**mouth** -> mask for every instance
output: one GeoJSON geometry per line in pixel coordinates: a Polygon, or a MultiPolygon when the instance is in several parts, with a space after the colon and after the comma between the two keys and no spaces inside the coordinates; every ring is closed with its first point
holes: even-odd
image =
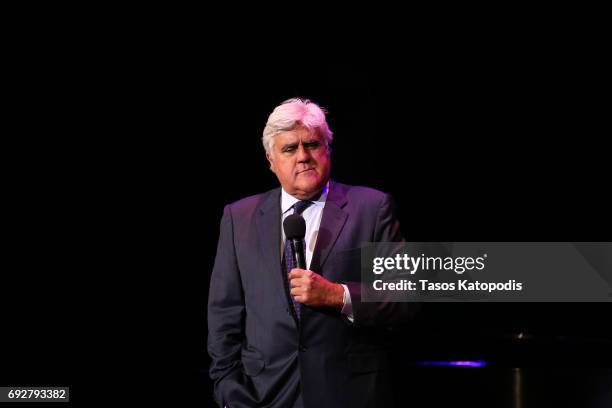
{"type": "Polygon", "coordinates": [[[300,171],[298,171],[297,174],[302,174],[306,173],[310,171],[314,171],[314,168],[310,168],[300,171]]]}

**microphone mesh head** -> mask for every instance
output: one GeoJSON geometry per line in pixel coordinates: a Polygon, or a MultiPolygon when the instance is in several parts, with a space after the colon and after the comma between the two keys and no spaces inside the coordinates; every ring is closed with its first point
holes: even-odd
{"type": "Polygon", "coordinates": [[[300,215],[296,214],[293,214],[286,217],[283,223],[283,228],[287,239],[303,239],[305,235],[306,230],[306,226],[304,218],[300,215]]]}

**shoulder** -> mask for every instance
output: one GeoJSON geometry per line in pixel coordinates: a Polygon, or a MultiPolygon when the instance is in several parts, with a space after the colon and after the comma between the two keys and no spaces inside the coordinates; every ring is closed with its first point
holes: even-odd
{"type": "Polygon", "coordinates": [[[280,188],[276,188],[266,192],[246,197],[226,205],[225,211],[230,211],[233,216],[251,216],[259,209],[264,207],[275,199],[273,198],[280,196],[280,188]]]}
{"type": "Polygon", "coordinates": [[[348,202],[357,203],[361,205],[369,205],[380,206],[386,202],[390,201],[391,199],[390,195],[381,191],[370,187],[349,185],[337,182],[333,182],[329,189],[333,190],[346,198],[348,202]]]}

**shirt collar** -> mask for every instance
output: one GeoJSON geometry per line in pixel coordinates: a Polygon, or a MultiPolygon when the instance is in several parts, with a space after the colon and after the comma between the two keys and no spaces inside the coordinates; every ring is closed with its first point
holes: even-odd
{"type": "MultiPolygon", "coordinates": [[[[288,193],[281,187],[281,210],[283,214],[289,210],[294,204],[300,200],[294,197],[288,193]]],[[[312,199],[313,205],[324,205],[329,192],[329,179],[324,187],[319,198],[313,201],[312,199]]]]}

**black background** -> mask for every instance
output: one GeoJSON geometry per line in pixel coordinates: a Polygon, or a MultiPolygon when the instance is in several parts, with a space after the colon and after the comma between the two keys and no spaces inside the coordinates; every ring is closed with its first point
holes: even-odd
{"type": "MultiPolygon", "coordinates": [[[[210,401],[210,385],[206,378],[206,300],[223,205],[278,186],[268,168],[260,139],[269,112],[283,100],[296,96],[309,98],[326,108],[333,133],[332,177],[341,182],[378,188],[395,196],[405,239],[414,241],[609,241],[606,154],[607,125],[605,67],[598,53],[579,47],[491,48],[413,55],[395,60],[362,56],[339,62],[309,55],[245,60],[192,51],[188,46],[164,49],[164,55],[130,46],[108,53],[53,49],[39,37],[34,59],[15,59],[9,145],[5,151],[7,221],[2,307],[3,316],[1,381],[3,385],[71,385],[73,400],[112,399],[115,394],[132,394],[131,386],[161,399],[179,388],[184,398],[202,403],[210,401]]],[[[433,305],[418,325],[421,335],[414,339],[405,363],[422,358],[486,358],[502,367],[522,366],[549,367],[559,363],[558,355],[568,356],[565,366],[609,366],[610,308],[607,304],[527,304],[433,305]],[[516,333],[530,334],[536,346],[523,347],[511,340],[516,333]],[[572,340],[559,346],[559,335],[572,340]]]]}

